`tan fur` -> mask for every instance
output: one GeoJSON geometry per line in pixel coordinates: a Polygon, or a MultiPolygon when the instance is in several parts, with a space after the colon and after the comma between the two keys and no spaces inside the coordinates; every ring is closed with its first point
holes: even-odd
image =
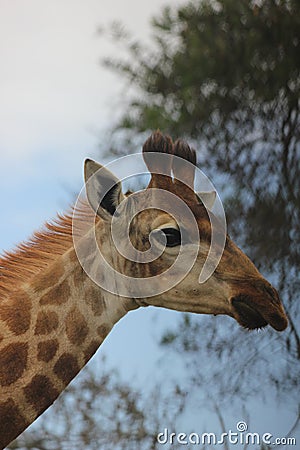
{"type": "MultiPolygon", "coordinates": [[[[35,232],[31,238],[26,242],[19,244],[15,250],[9,252],[5,252],[4,256],[0,258],[0,299],[15,290],[16,286],[22,283],[25,279],[29,281],[37,274],[42,272],[48,267],[60,256],[73,246],[72,233],[72,223],[73,211],[71,208],[70,212],[63,215],[58,215],[54,221],[50,222],[46,222],[44,227],[41,231],[35,232]]],[[[79,210],[79,219],[83,221],[90,217],[95,215],[87,203],[82,203],[81,208],[77,208],[77,213],[79,210]]],[[[62,267],[56,266],[56,270],[60,272],[52,275],[57,277],[64,272],[62,267]]],[[[46,281],[41,278],[39,281],[41,285],[40,288],[44,290],[46,281]]],[[[39,285],[36,285],[34,289],[39,290],[39,285]]]]}
{"type": "MultiPolygon", "coordinates": [[[[173,144],[172,139],[156,132],[146,142],[143,149],[145,161],[151,173],[151,180],[145,195],[145,210],[153,187],[169,191],[182,199],[193,213],[201,236],[201,243],[196,262],[186,277],[174,287],[160,295],[139,299],[129,298],[107,292],[91,280],[80,265],[73,246],[72,211],[45,225],[44,229],[34,234],[28,242],[20,244],[15,251],[6,253],[0,260],[0,450],[14,439],[52,403],[92,356],[115,324],[129,311],[142,306],[153,305],[183,311],[211,314],[226,314],[234,318],[246,328],[256,328],[270,324],[276,329],[282,331],[287,325],[287,320],[276,290],[261,276],[253,264],[235,244],[227,237],[224,253],[215,273],[203,284],[198,284],[199,270],[207,256],[211,235],[211,227],[207,212],[193,190],[195,154],[184,141],[177,141],[173,144]],[[161,168],[149,157],[148,152],[165,153],[171,155],[161,168]],[[188,165],[175,162],[174,155],[193,164],[188,165]],[[164,175],[156,174],[162,168],[164,175]]],[[[138,264],[121,257],[115,248],[110,231],[109,213],[103,209],[103,219],[94,218],[94,213],[88,204],[83,202],[76,210],[78,231],[80,236],[87,220],[94,219],[94,234],[103,254],[114,267],[125,275],[147,278],[160,274],[175,261],[177,249],[166,249],[157,260],[144,264],[138,264]]],[[[152,231],[162,227],[176,227],[175,219],[158,209],[152,208],[137,214],[132,221],[129,236],[136,249],[143,251],[149,249],[149,236],[152,231]]],[[[81,244],[88,254],[91,267],[104,279],[107,274],[99,262],[92,244],[82,237],[81,244]]],[[[122,238],[128,222],[128,212],[125,205],[119,226],[119,233],[122,238]]],[[[192,240],[196,238],[187,217],[182,217],[182,223],[192,240]]],[[[117,202],[124,197],[119,188],[114,191],[112,202],[117,202]]],[[[95,171],[99,165],[91,161],[86,173],[95,171]]],[[[95,188],[90,198],[95,198],[95,188]]],[[[118,205],[112,204],[112,210],[118,205]]]]}

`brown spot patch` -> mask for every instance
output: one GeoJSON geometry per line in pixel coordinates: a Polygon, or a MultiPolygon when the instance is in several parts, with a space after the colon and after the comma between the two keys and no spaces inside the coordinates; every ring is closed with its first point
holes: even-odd
{"type": "Polygon", "coordinates": [[[41,297],[40,302],[41,305],[59,305],[63,304],[69,300],[70,296],[70,290],[69,283],[67,279],[65,279],[62,283],[58,285],[51,289],[48,293],[41,297]]]}
{"type": "Polygon", "coordinates": [[[0,315],[1,319],[6,323],[8,327],[14,334],[19,335],[23,334],[29,329],[31,316],[30,313],[31,306],[31,301],[28,295],[23,291],[16,291],[13,295],[13,297],[8,299],[1,303],[0,310],[0,315]]]}
{"type": "Polygon", "coordinates": [[[35,375],[30,382],[24,389],[25,396],[27,400],[35,409],[38,414],[42,413],[46,408],[50,406],[57,397],[59,395],[59,391],[55,388],[53,384],[49,379],[49,378],[43,375],[35,375]]]}
{"type": "Polygon", "coordinates": [[[64,267],[61,261],[57,261],[51,268],[51,273],[48,269],[45,273],[38,275],[37,275],[35,280],[32,284],[32,287],[36,293],[37,292],[43,291],[48,288],[52,286],[53,286],[53,280],[57,281],[63,276],[64,272],[64,267]]]}
{"type": "Polygon", "coordinates": [[[52,311],[40,311],[38,314],[35,331],[35,335],[45,335],[57,329],[59,323],[58,314],[52,311]]]}
{"type": "Polygon", "coordinates": [[[1,449],[5,447],[23,431],[29,424],[20,412],[19,408],[15,404],[13,400],[10,397],[6,402],[0,403],[0,447],[1,449]]]}
{"type": "Polygon", "coordinates": [[[99,347],[100,343],[98,341],[94,340],[88,345],[84,353],[85,361],[86,362],[92,357],[99,347]]]}
{"type": "Polygon", "coordinates": [[[15,344],[10,344],[3,348],[0,352],[0,384],[3,386],[9,386],[21,377],[26,367],[27,363],[28,348],[28,344],[22,343],[13,343],[15,344]]]}
{"type": "Polygon", "coordinates": [[[100,337],[101,337],[103,341],[108,334],[110,330],[110,328],[107,324],[103,324],[101,325],[97,328],[97,332],[100,337]]]}
{"type": "Polygon", "coordinates": [[[43,341],[38,344],[38,352],[37,356],[38,360],[47,362],[51,361],[54,357],[58,349],[59,345],[57,340],[56,339],[52,339],[52,340],[43,341]]]}
{"type": "Polygon", "coordinates": [[[89,287],[86,291],[86,302],[91,308],[95,316],[99,316],[103,313],[104,309],[104,301],[101,295],[100,289],[95,288],[93,287],[89,287]]]}
{"type": "Polygon", "coordinates": [[[66,318],[66,333],[71,343],[78,345],[82,344],[85,340],[88,334],[88,327],[86,321],[84,317],[78,309],[79,308],[73,308],[68,314],[66,318]]]}
{"type": "Polygon", "coordinates": [[[80,368],[75,357],[72,355],[68,353],[63,353],[57,361],[54,367],[54,373],[66,384],[68,384],[76,375],[79,372],[80,368]]]}

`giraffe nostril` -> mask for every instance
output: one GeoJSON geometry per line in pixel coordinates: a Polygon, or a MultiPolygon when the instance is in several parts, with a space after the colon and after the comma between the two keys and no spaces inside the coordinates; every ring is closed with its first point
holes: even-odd
{"type": "Polygon", "coordinates": [[[280,303],[279,295],[278,295],[277,291],[273,287],[268,285],[264,285],[263,290],[264,292],[268,294],[272,301],[276,303],[280,303]]]}
{"type": "Polygon", "coordinates": [[[283,331],[288,325],[288,320],[285,313],[276,290],[273,288],[269,289],[269,286],[260,286],[259,289],[260,295],[256,296],[240,294],[232,298],[231,302],[234,312],[234,316],[241,325],[249,329],[260,328],[270,324],[276,331],[283,331]]]}

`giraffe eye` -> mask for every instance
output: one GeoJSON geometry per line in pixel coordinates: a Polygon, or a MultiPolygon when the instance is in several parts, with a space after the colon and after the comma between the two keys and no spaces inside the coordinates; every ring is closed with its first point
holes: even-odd
{"type": "Polygon", "coordinates": [[[177,246],[181,244],[181,234],[179,230],[175,228],[163,228],[159,230],[165,235],[166,239],[166,246],[169,247],[173,247],[177,246]]]}

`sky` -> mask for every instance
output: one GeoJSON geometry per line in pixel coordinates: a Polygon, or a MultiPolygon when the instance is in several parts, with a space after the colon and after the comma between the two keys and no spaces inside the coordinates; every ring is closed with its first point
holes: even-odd
{"type": "MultiPolygon", "coordinates": [[[[55,216],[56,211],[62,211],[71,203],[72,193],[81,189],[83,159],[89,155],[101,160],[101,136],[105,136],[122,102],[124,83],[114,74],[101,67],[100,62],[102,57],[114,55],[116,51],[107,38],[100,36],[97,30],[115,20],[122,21],[139,40],[149,39],[150,33],[149,19],[169,3],[164,0],[152,0],[148,3],[137,0],[25,0],[0,0],[0,189],[1,209],[0,232],[0,253],[26,238],[46,220],[55,216]]],[[[154,361],[163,355],[157,348],[157,331],[174,323],[178,315],[174,312],[162,310],[150,314],[140,310],[130,314],[120,322],[109,336],[103,350],[107,354],[111,363],[119,366],[127,377],[140,376],[144,381],[155,379],[154,361]],[[126,336],[126,353],[124,349],[124,336],[126,336]]],[[[172,7],[184,2],[172,0],[172,7]]]]}
{"type": "MultiPolygon", "coordinates": [[[[108,27],[112,21],[121,21],[140,40],[148,40],[151,33],[150,19],[167,4],[165,0],[153,0],[149,2],[134,0],[50,0],[0,0],[0,191],[1,209],[0,232],[0,253],[14,248],[17,243],[26,239],[47,220],[55,217],[57,211],[63,211],[71,204],[73,194],[81,189],[83,181],[83,159],[89,155],[101,161],[101,138],[108,130],[119,106],[124,88],[123,81],[100,65],[102,58],[116,54],[116,50],[107,38],[98,33],[99,28],[108,27]]],[[[176,312],[162,311],[158,314],[146,314],[141,310],[123,319],[108,337],[103,350],[111,364],[119,367],[126,378],[137,377],[154,380],[153,365],[159,354],[155,334],[161,320],[165,325],[176,316],[176,312]],[[128,351],[124,352],[124,334],[128,351]],[[137,365],[141,370],[139,375],[137,365]]],[[[174,6],[181,2],[172,0],[174,6]]]]}
{"type": "MultiPolygon", "coordinates": [[[[101,135],[105,135],[110,126],[124,88],[123,81],[99,64],[102,58],[117,53],[107,37],[100,36],[98,30],[115,21],[120,21],[140,40],[148,40],[151,32],[150,19],[167,3],[163,0],[153,0],[149,2],[113,0],[51,0],[0,0],[0,187],[1,209],[0,232],[0,252],[11,249],[20,241],[26,239],[47,220],[55,217],[56,212],[65,210],[72,201],[72,194],[80,190],[83,182],[83,159],[90,155],[101,161],[101,135]]],[[[153,352],[155,347],[146,317],[148,335],[141,319],[136,318],[139,327],[145,334],[144,344],[153,352]]],[[[135,332],[126,333],[131,341],[131,349],[124,364],[128,365],[136,337],[135,332]]],[[[121,357],[125,353],[121,351],[115,353],[121,357]]],[[[134,327],[129,323],[127,330],[134,327]]],[[[173,6],[180,3],[173,0],[173,6]]]]}
{"type": "Polygon", "coordinates": [[[117,54],[109,39],[98,34],[99,28],[107,27],[112,21],[121,21],[133,32],[137,39],[146,39],[150,33],[149,19],[166,4],[164,0],[154,0],[150,2],[111,0],[87,0],[83,2],[76,0],[49,1],[37,0],[0,0],[0,187],[2,207],[6,218],[0,222],[0,251],[11,247],[17,242],[26,237],[47,218],[52,217],[56,211],[65,209],[70,199],[69,193],[77,190],[82,182],[82,163],[86,156],[100,156],[101,138],[110,126],[119,107],[124,87],[123,81],[100,65],[101,58],[117,54]]]}

